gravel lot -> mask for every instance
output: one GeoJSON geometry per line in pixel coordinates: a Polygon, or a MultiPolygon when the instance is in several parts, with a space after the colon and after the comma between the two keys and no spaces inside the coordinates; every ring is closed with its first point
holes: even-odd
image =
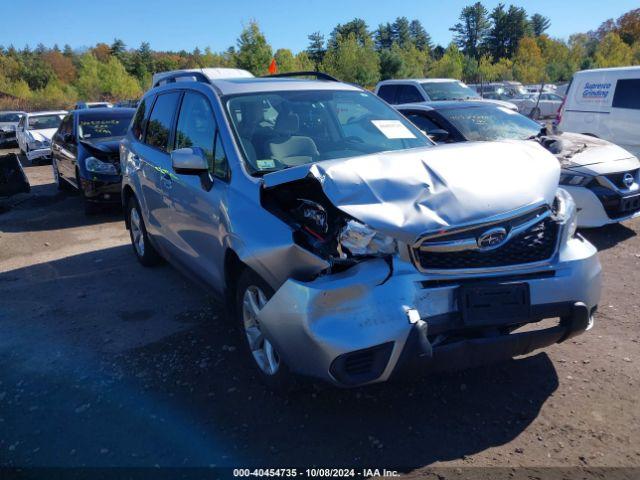
{"type": "Polygon", "coordinates": [[[26,167],[33,193],[12,198],[12,209],[0,214],[0,466],[234,466],[353,465],[391,467],[414,473],[427,466],[577,467],[640,466],[639,340],[640,220],[583,233],[599,247],[606,277],[602,301],[594,330],[569,342],[493,367],[354,390],[310,386],[286,399],[265,391],[242,361],[232,320],[225,318],[222,307],[168,265],[145,270],[134,258],[119,211],[84,217],[78,196],[56,192],[49,166],[26,167]]]}

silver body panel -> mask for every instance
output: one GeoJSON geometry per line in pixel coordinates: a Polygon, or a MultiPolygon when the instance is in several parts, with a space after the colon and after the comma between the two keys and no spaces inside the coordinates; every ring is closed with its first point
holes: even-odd
{"type": "MultiPolygon", "coordinates": [[[[488,278],[505,273],[500,269],[476,269],[472,272],[419,272],[412,263],[407,249],[426,234],[484,222],[553,202],[560,171],[557,159],[536,144],[493,143],[457,145],[392,152],[319,162],[292,168],[257,178],[249,175],[220,100],[220,95],[255,91],[303,89],[357,89],[349,85],[327,82],[247,79],[213,81],[209,84],[181,82],[155,88],[149,95],[185,88],[205,94],[212,106],[230,168],[230,181],[214,179],[212,189],[204,190],[197,176],[181,175],[172,169],[170,155],[144,144],[129,133],[122,143],[123,189],[137,197],[148,232],[161,254],[177,267],[203,281],[221,294],[234,285],[226,285],[225,259],[230,252],[259,275],[276,291],[259,316],[265,331],[292,370],[336,382],[329,372],[329,365],[337,355],[386,342],[395,342],[391,358],[379,382],[388,378],[410,332],[407,309],[417,309],[422,320],[444,313],[458,311],[454,300],[455,282],[445,288],[421,288],[421,282],[441,278],[488,278]],[[292,228],[261,205],[262,191],[310,177],[316,178],[330,202],[341,211],[398,240],[401,252],[393,257],[393,272],[384,259],[368,259],[340,273],[328,273],[330,263],[294,242],[292,228]]],[[[600,267],[594,246],[576,237],[561,246],[545,264],[518,266],[509,270],[521,274],[554,270],[555,277],[529,281],[532,303],[585,302],[590,309],[597,305],[600,289],[600,267]]]]}

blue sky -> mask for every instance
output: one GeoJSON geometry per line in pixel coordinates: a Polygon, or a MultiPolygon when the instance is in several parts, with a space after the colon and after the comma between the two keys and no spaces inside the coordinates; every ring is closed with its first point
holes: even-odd
{"type": "MultiPolygon", "coordinates": [[[[436,43],[446,44],[452,39],[448,28],[456,23],[460,10],[473,1],[443,0],[234,0],[229,1],[213,0],[110,0],[106,1],[70,0],[55,2],[43,0],[12,1],[10,7],[4,10],[5,19],[0,30],[0,45],[33,46],[41,42],[48,46],[69,44],[75,48],[93,45],[98,42],[111,42],[114,37],[122,38],[129,47],[136,47],[143,41],[149,41],[154,49],[174,50],[210,47],[215,51],[223,50],[235,43],[242,26],[254,19],[258,21],[274,49],[285,47],[296,52],[306,48],[308,33],[320,30],[326,37],[337,23],[343,23],[355,17],[363,17],[372,30],[381,22],[391,21],[398,16],[420,19],[436,43]]],[[[627,11],[638,7],[638,0],[617,0],[613,1],[593,0],[530,0],[511,2],[525,8],[530,14],[541,13],[551,19],[551,27],[548,33],[555,37],[566,38],[571,34],[597,28],[601,22],[609,18],[616,18],[627,11]]],[[[484,4],[489,10],[499,2],[485,0],[484,4]]]]}

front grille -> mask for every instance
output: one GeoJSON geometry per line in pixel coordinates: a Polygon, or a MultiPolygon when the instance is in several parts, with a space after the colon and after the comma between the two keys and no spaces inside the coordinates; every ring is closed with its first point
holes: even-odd
{"type": "Polygon", "coordinates": [[[419,269],[426,270],[438,270],[488,268],[517,265],[537,262],[547,260],[554,254],[557,242],[558,230],[558,225],[551,217],[547,217],[525,231],[511,238],[503,245],[493,250],[484,251],[480,250],[469,250],[445,252],[421,251],[417,247],[414,251],[414,257],[418,264],[419,269]]]}
{"type": "Polygon", "coordinates": [[[627,190],[629,187],[625,185],[623,179],[626,174],[631,174],[635,180],[638,178],[638,174],[640,169],[636,169],[630,171],[615,173],[605,175],[606,178],[613,183],[616,187],[620,189],[627,190]]]}

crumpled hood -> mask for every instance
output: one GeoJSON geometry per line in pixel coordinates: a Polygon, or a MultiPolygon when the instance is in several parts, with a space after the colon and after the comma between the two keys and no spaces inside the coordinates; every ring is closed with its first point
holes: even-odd
{"type": "Polygon", "coordinates": [[[80,140],[81,143],[86,146],[91,150],[96,150],[107,154],[119,152],[119,148],[120,142],[123,137],[108,137],[110,138],[96,139],[91,140],[89,139],[80,140]]]}
{"type": "Polygon", "coordinates": [[[58,129],[54,128],[52,129],[30,130],[28,132],[31,137],[36,141],[51,141],[53,136],[58,129]]]}
{"type": "Polygon", "coordinates": [[[344,159],[330,160],[304,165],[265,175],[264,184],[266,188],[301,179],[310,174],[319,180],[326,195],[337,208],[383,233],[409,243],[415,241],[421,234],[443,228],[477,222],[539,202],[552,203],[558,185],[560,168],[556,159],[543,148],[532,142],[471,142],[465,143],[368,155],[344,159]]]}
{"type": "MultiPolygon", "coordinates": [[[[561,151],[555,154],[559,161],[562,167],[574,170],[577,169],[585,173],[600,173],[601,168],[595,166],[596,165],[630,159],[634,160],[633,154],[613,143],[595,137],[574,133],[562,132],[561,134],[549,135],[542,137],[541,141],[544,143],[558,141],[561,146],[561,151]]],[[[603,168],[608,171],[612,169],[608,165],[603,168]]]]}

